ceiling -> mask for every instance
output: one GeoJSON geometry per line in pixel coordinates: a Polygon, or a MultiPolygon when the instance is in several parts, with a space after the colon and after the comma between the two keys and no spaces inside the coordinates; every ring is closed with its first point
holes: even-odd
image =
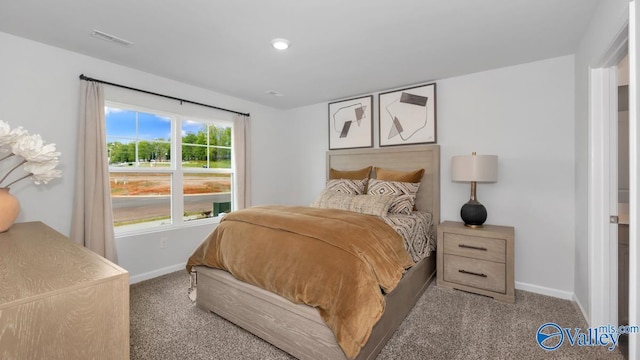
{"type": "Polygon", "coordinates": [[[279,109],[286,109],[340,99],[512,65],[575,53],[579,41],[596,7],[598,0],[300,0],[54,0],[0,0],[0,31],[48,44],[279,109]],[[98,30],[135,43],[127,47],[92,37],[92,30],[98,30]],[[292,46],[284,52],[271,48],[271,39],[280,37],[290,40],[292,46]],[[279,92],[282,96],[269,95],[269,91],[279,92]]]}

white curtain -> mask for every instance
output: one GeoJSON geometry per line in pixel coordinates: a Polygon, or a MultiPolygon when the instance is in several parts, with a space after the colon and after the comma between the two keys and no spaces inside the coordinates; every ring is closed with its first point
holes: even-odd
{"type": "Polygon", "coordinates": [[[251,186],[250,181],[250,170],[251,166],[250,157],[250,145],[251,141],[250,124],[250,116],[238,115],[234,115],[233,136],[233,147],[235,170],[234,193],[235,206],[234,210],[239,210],[251,206],[250,190],[251,186]]]}
{"type": "Polygon", "coordinates": [[[76,176],[74,204],[71,233],[71,239],[77,243],[110,260],[117,263],[117,256],[114,237],[112,208],[110,192],[106,140],[106,132],[104,106],[104,94],[102,84],[91,81],[81,81],[80,117],[77,140],[76,176]]]}

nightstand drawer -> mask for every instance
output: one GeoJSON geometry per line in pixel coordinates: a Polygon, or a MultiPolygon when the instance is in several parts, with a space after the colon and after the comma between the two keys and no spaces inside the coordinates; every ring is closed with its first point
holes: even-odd
{"type": "Polygon", "coordinates": [[[491,261],[505,263],[506,253],[506,244],[505,240],[492,238],[444,232],[444,253],[449,254],[462,256],[491,261]]]}
{"type": "Polygon", "coordinates": [[[473,260],[463,257],[454,255],[444,254],[444,279],[445,281],[487,290],[504,294],[506,289],[506,281],[505,264],[481,260],[473,260]]]}

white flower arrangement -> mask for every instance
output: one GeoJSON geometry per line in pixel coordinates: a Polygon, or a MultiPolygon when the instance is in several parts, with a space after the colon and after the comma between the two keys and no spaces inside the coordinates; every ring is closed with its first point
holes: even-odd
{"type": "Polygon", "coordinates": [[[60,153],[55,151],[55,143],[45,144],[39,134],[30,134],[21,127],[12,129],[8,123],[0,120],[0,163],[14,159],[12,165],[9,165],[9,170],[0,180],[0,188],[8,188],[12,185],[24,179],[31,177],[35,184],[47,183],[54,178],[61,176],[61,171],[56,169],[60,153]],[[22,166],[25,174],[14,176],[12,180],[9,176],[22,166]]]}

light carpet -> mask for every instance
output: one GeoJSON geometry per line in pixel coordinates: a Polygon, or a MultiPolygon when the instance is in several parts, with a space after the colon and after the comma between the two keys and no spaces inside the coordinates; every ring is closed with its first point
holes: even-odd
{"type": "MultiPolygon", "coordinates": [[[[563,327],[587,329],[587,325],[576,304],[570,301],[516,290],[516,304],[505,304],[483,296],[437,287],[433,282],[381,352],[377,359],[579,359],[625,359],[618,348],[611,352],[600,346],[585,347],[571,346],[566,339],[556,351],[546,351],[539,347],[536,341],[536,332],[541,325],[551,321],[563,327]]],[[[151,359],[155,360],[170,359],[294,359],[286,353],[218,316],[198,308],[188,299],[189,276],[185,270],[131,285],[131,360],[151,359]]]]}

